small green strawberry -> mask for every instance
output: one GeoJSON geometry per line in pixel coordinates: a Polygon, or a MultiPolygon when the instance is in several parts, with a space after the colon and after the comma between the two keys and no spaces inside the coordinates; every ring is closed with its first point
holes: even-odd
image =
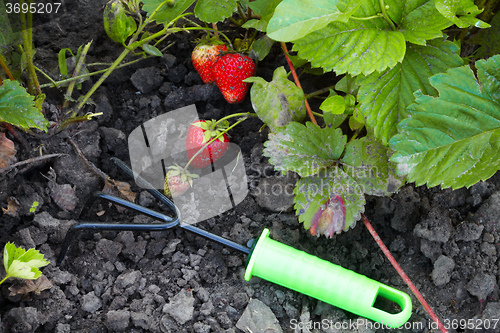
{"type": "Polygon", "coordinates": [[[174,197],[179,196],[185,193],[192,185],[192,180],[198,177],[198,175],[189,173],[181,167],[177,165],[169,167],[165,178],[164,193],[169,197],[174,197]]]}
{"type": "Polygon", "coordinates": [[[192,63],[194,67],[202,79],[204,83],[208,83],[207,84],[215,82],[214,71],[215,64],[220,57],[222,56],[223,52],[227,51],[227,46],[223,44],[219,41],[214,41],[212,40],[207,42],[203,42],[197,45],[194,49],[191,56],[192,63]]]}
{"type": "Polygon", "coordinates": [[[251,84],[242,81],[249,77],[254,76],[256,68],[255,64],[251,58],[245,55],[238,53],[228,53],[220,58],[215,65],[214,75],[217,86],[228,103],[240,103],[245,97],[250,85],[251,84]]]}

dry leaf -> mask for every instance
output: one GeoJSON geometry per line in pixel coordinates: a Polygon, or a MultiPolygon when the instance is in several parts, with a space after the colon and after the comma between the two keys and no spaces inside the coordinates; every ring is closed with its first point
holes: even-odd
{"type": "MultiPolygon", "coordinates": [[[[106,193],[114,195],[135,203],[136,193],[130,190],[131,185],[125,182],[120,182],[109,178],[105,181],[105,185],[102,191],[106,193]]],[[[115,206],[119,212],[122,212],[126,209],[120,206],[116,205],[115,206]]]]}
{"type": "Polygon", "coordinates": [[[12,141],[5,136],[5,133],[1,132],[0,133],[0,168],[4,168],[10,165],[16,161],[16,159],[14,155],[16,154],[16,149],[15,149],[13,141],[12,141]]]}
{"type": "Polygon", "coordinates": [[[14,197],[10,197],[8,198],[7,199],[7,204],[8,204],[7,208],[2,208],[3,213],[10,216],[14,217],[18,217],[18,212],[20,208],[20,204],[18,200],[14,197]]]}
{"type": "Polygon", "coordinates": [[[8,288],[10,292],[9,296],[15,296],[20,294],[24,297],[28,295],[31,291],[38,295],[44,290],[52,288],[53,284],[48,280],[46,276],[42,275],[38,279],[34,280],[21,280],[24,281],[20,284],[15,284],[8,288]]]}

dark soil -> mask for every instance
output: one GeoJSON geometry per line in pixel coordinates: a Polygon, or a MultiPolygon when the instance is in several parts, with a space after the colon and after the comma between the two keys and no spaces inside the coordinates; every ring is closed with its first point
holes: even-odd
{"type": "MultiPolygon", "coordinates": [[[[55,134],[21,135],[22,141],[15,140],[18,162],[43,154],[62,153],[66,156],[29,164],[0,175],[0,204],[7,209],[7,199],[18,200],[20,208],[16,216],[2,214],[0,244],[12,241],[23,247],[37,247],[52,263],[41,269],[54,286],[37,294],[9,296],[9,287],[23,282],[9,281],[3,284],[0,296],[0,332],[351,332],[374,332],[397,331],[377,326],[348,326],[359,317],[309,297],[257,278],[247,282],[243,279],[246,256],[178,228],[162,232],[84,231],[75,239],[62,266],[55,265],[66,231],[78,220],[150,223],[150,218],[129,210],[121,211],[101,200],[79,217],[84,204],[91,194],[103,188],[103,180],[84,163],[69,142],[70,137],[91,162],[114,179],[131,183],[140,204],[158,211],[167,211],[150,194],[138,187],[110,161],[115,156],[129,164],[128,136],[137,127],[160,114],[195,103],[201,119],[217,119],[233,113],[253,111],[249,98],[237,105],[228,105],[215,86],[203,84],[190,63],[190,54],[196,34],[179,33],[168,38],[167,43],[174,43],[161,58],[147,59],[115,72],[93,96],[93,103],[82,112],[103,112],[102,116],[55,134]],[[34,200],[40,203],[34,212],[29,212],[34,200]]],[[[391,197],[368,197],[365,213],[406,273],[451,332],[499,331],[500,306],[498,289],[500,237],[497,225],[500,215],[500,173],[493,177],[468,189],[444,190],[407,185],[391,197]]],[[[298,222],[292,210],[291,195],[261,191],[263,186],[294,184],[295,178],[277,175],[261,152],[267,135],[258,119],[250,119],[232,131],[232,139],[242,150],[251,193],[234,209],[196,225],[242,244],[259,236],[263,228],[270,228],[272,238],[406,292],[412,297],[413,312],[407,328],[396,330],[403,332],[437,332],[428,315],[385,257],[361,222],[352,230],[330,240],[312,237],[298,222]]],[[[106,0],[88,1],[66,1],[66,12],[56,19],[38,22],[35,30],[36,64],[48,72],[57,67],[57,54],[61,48],[71,48],[75,53],[79,46],[93,40],[87,63],[112,62],[122,49],[107,37],[102,26],[102,8],[106,0]]],[[[61,108],[65,88],[44,90],[47,95],[45,110],[47,118],[57,123],[66,114],[61,108]]],[[[258,66],[257,75],[269,80],[274,69],[286,63],[278,47],[258,66]]],[[[305,75],[302,82],[309,93],[322,85],[316,78],[305,75]]],[[[91,88],[88,80],[74,98],[91,88]]],[[[232,38],[239,31],[232,29],[232,38]]]]}

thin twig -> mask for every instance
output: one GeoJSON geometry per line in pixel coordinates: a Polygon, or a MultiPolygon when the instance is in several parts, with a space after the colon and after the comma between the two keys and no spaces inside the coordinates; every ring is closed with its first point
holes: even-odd
{"type": "MultiPolygon", "coordinates": [[[[289,54],[285,43],[281,41],[281,45],[285,55],[286,60],[289,66],[296,85],[299,88],[303,91],[302,87],[299,80],[293,65],[289,57],[289,54]]],[[[304,97],[306,109],[310,119],[311,119],[311,122],[317,125],[317,122],[313,114],[310,106],[306,97],[305,99],[304,97]]]]}
{"type": "Polygon", "coordinates": [[[383,242],[369,221],[363,213],[362,218],[363,222],[370,233],[378,245],[401,277],[408,286],[430,316],[435,323],[436,321],[441,332],[446,333],[447,331],[446,329],[432,309],[412,282],[399,265],[388,249],[383,242]]]}
{"type": "Polygon", "coordinates": [[[67,154],[57,153],[55,154],[50,154],[32,158],[30,158],[26,160],[18,162],[3,168],[0,168],[0,174],[4,172],[8,171],[14,168],[22,166],[28,164],[34,163],[48,159],[57,157],[66,156],[67,156],[67,154]]]}
{"type": "Polygon", "coordinates": [[[106,181],[110,180],[110,177],[105,173],[97,167],[85,157],[83,153],[78,146],[71,137],[68,137],[68,140],[72,145],[77,153],[87,165],[93,171],[100,177],[104,180],[106,181]]]}

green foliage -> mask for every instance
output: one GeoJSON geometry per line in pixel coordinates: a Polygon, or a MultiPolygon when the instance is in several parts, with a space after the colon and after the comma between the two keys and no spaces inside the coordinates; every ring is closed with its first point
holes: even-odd
{"type": "Polygon", "coordinates": [[[340,162],[343,166],[345,172],[351,176],[363,190],[365,194],[382,196],[394,193],[403,183],[401,177],[396,176],[395,165],[389,161],[388,151],[386,147],[382,145],[379,141],[368,137],[363,138],[351,141],[347,143],[344,155],[340,162]]]}
{"type": "Polygon", "coordinates": [[[6,275],[0,282],[0,283],[4,282],[8,278],[35,279],[40,277],[42,274],[39,268],[48,265],[49,263],[39,251],[32,248],[27,251],[20,247],[16,247],[13,243],[10,242],[5,245],[3,258],[6,275]]]}
{"type": "Polygon", "coordinates": [[[321,105],[320,104],[320,108],[323,112],[335,114],[343,114],[346,108],[346,102],[343,96],[341,96],[331,92],[329,97],[323,101],[321,105]]]}
{"type": "Polygon", "coordinates": [[[405,52],[405,40],[402,33],[395,31],[391,31],[389,26],[382,20],[361,21],[334,22],[322,29],[314,32],[296,41],[292,49],[298,52],[299,56],[310,61],[313,66],[322,68],[327,71],[334,70],[338,75],[348,72],[353,75],[364,74],[369,74],[374,71],[381,71],[394,66],[403,59],[405,52]]]}
{"type": "Polygon", "coordinates": [[[283,0],[257,0],[248,3],[248,7],[256,14],[260,16],[260,19],[252,19],[246,22],[243,26],[245,28],[253,28],[259,31],[266,32],[269,22],[273,16],[276,6],[283,0]]]}
{"type": "Polygon", "coordinates": [[[143,5],[142,9],[150,16],[154,14],[153,18],[157,22],[165,25],[169,23],[182,14],[196,1],[194,0],[176,0],[173,5],[167,4],[167,1],[161,0],[143,0],[143,5]]]}
{"type": "Polygon", "coordinates": [[[142,49],[148,54],[150,55],[157,56],[161,57],[163,55],[159,49],[153,45],[148,44],[144,44],[143,46],[142,44],[142,49]]]}
{"type": "Polygon", "coordinates": [[[276,170],[284,172],[293,171],[302,177],[297,183],[294,191],[295,197],[294,201],[296,213],[306,229],[310,228],[312,220],[324,204],[333,196],[339,196],[344,200],[346,212],[345,221],[345,230],[354,225],[364,210],[364,194],[377,195],[388,195],[396,191],[403,183],[401,179],[395,175],[395,169],[393,164],[389,162],[387,148],[377,141],[366,137],[347,142],[347,136],[343,134],[340,128],[327,127],[322,128],[309,122],[304,125],[292,121],[285,128],[269,135],[269,139],[265,144],[264,155],[269,157],[276,170]]]}
{"type": "Polygon", "coordinates": [[[310,229],[313,218],[327,201],[331,197],[335,195],[339,196],[345,201],[345,219],[344,232],[355,225],[355,223],[360,219],[361,215],[364,211],[365,199],[362,189],[357,182],[340,168],[335,166],[320,173],[314,176],[302,178],[298,181],[294,189],[294,206],[300,222],[302,222],[305,229],[310,229]]]}
{"type": "Polygon", "coordinates": [[[9,46],[22,44],[22,39],[20,29],[20,22],[10,22],[4,2],[2,1],[0,4],[0,55],[5,54],[8,50],[9,46]],[[13,23],[19,26],[12,26],[13,23]]]}
{"type": "Polygon", "coordinates": [[[113,0],[108,2],[104,10],[103,21],[104,19],[104,27],[107,34],[111,39],[118,43],[124,44],[127,38],[133,34],[137,30],[137,26],[135,21],[131,16],[127,16],[127,12],[123,2],[120,0],[113,0]]]}
{"type": "Polygon", "coordinates": [[[389,7],[387,14],[396,25],[396,29],[404,35],[406,41],[414,44],[425,45],[427,40],[438,38],[443,36],[442,30],[452,25],[452,23],[437,11],[434,0],[410,0],[406,1],[394,0],[385,0],[385,4],[389,7]]]}
{"type": "Polygon", "coordinates": [[[415,93],[417,102],[407,108],[407,115],[398,125],[398,133],[389,141],[395,153],[390,159],[397,163],[398,172],[407,176],[410,181],[420,185],[450,187],[454,188],[469,187],[479,181],[491,177],[500,167],[500,54],[489,59],[477,61],[477,79],[469,66],[448,69],[447,73],[434,75],[430,79],[430,83],[439,93],[439,97],[428,96],[419,91],[415,93]]]}
{"type": "Polygon", "coordinates": [[[457,0],[453,1],[443,0],[436,0],[436,8],[441,14],[452,22],[460,28],[466,28],[472,25],[479,28],[486,28],[490,27],[490,25],[476,18],[475,16],[483,12],[483,10],[478,9],[473,0],[457,0]]]}
{"type": "Polygon", "coordinates": [[[216,1],[208,0],[198,0],[194,12],[196,16],[201,20],[208,23],[214,23],[219,22],[229,17],[237,10],[238,2],[237,0],[220,0],[216,1]]]}
{"type": "Polygon", "coordinates": [[[429,84],[429,77],[435,74],[443,72],[449,68],[460,66],[463,62],[459,55],[459,47],[452,42],[436,39],[428,42],[426,46],[408,44],[405,56],[402,62],[391,68],[382,72],[375,72],[367,76],[359,76],[357,82],[360,86],[358,97],[361,104],[361,110],[366,119],[367,124],[377,139],[381,140],[383,144],[387,144],[389,140],[396,132],[396,125],[400,118],[405,115],[406,109],[414,100],[413,92],[419,90],[428,95],[437,96],[437,91],[429,84]]]}
{"type": "Polygon", "coordinates": [[[265,144],[264,155],[270,158],[270,162],[274,165],[277,170],[285,172],[290,170],[296,172],[302,177],[306,177],[316,174],[321,170],[331,166],[339,159],[344,149],[347,139],[340,129],[330,128],[326,127],[322,128],[309,122],[305,125],[295,122],[291,122],[288,126],[274,134],[270,134],[270,138],[265,144]]]}
{"type": "Polygon", "coordinates": [[[31,128],[37,128],[44,131],[47,131],[48,122],[44,117],[44,116],[35,106],[34,101],[34,97],[27,93],[25,88],[24,88],[16,81],[4,80],[2,86],[0,86],[0,121],[5,122],[28,131],[31,128]]]}
{"type": "Polygon", "coordinates": [[[254,110],[262,121],[273,131],[280,127],[284,126],[291,121],[302,121],[305,117],[304,96],[302,90],[297,87],[294,83],[288,80],[286,71],[283,67],[279,67],[274,72],[272,81],[268,82],[259,77],[251,77],[244,80],[246,82],[253,82],[250,93],[254,110]]]}
{"type": "Polygon", "coordinates": [[[334,1],[328,0],[284,0],[275,9],[274,14],[267,27],[267,31],[269,38],[286,42],[296,40],[312,32],[322,29],[330,23],[335,21],[346,22],[360,4],[359,2],[346,12],[341,11],[338,7],[345,9],[345,1],[341,0],[334,1]]]}

